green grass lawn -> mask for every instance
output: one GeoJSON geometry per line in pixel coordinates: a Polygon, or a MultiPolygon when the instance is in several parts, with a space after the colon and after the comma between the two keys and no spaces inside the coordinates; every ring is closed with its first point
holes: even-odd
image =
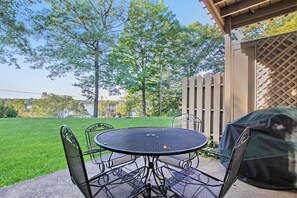
{"type": "Polygon", "coordinates": [[[61,141],[59,131],[61,125],[66,124],[71,128],[77,137],[81,145],[82,149],[84,149],[86,144],[84,133],[84,129],[91,124],[98,122],[104,122],[112,124],[116,128],[120,128],[140,126],[171,126],[171,117],[148,117],[146,118],[95,118],[12,118],[4,118],[0,119],[0,187],[2,187],[25,180],[66,168],[67,166],[61,141]]]}

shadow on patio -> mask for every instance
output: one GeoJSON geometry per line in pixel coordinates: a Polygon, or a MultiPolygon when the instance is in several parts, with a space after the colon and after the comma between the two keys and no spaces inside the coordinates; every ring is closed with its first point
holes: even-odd
{"type": "MultiPolygon", "coordinates": [[[[65,169],[54,173],[42,176],[29,180],[6,187],[0,189],[0,193],[1,197],[9,198],[26,197],[83,197],[82,193],[79,190],[76,186],[72,184],[69,174],[68,169],[65,169]]],[[[228,192],[225,197],[227,198],[231,198],[240,196],[242,198],[247,198],[251,197],[256,198],[267,198],[265,197],[274,198],[289,198],[296,197],[296,191],[281,191],[269,190],[258,188],[237,180],[232,187],[228,192]]],[[[225,168],[220,164],[219,160],[214,159],[210,158],[200,158],[199,168],[213,174],[218,177],[223,177],[225,173],[225,168]]],[[[89,175],[94,175],[98,171],[96,165],[87,162],[87,168],[89,175]]],[[[138,159],[140,165],[143,162],[142,158],[138,159]]]]}

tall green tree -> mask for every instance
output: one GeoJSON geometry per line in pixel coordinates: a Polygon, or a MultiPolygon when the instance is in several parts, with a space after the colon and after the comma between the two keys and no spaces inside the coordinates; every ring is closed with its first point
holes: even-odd
{"type": "Polygon", "coordinates": [[[156,87],[158,87],[163,69],[161,71],[162,61],[168,58],[167,53],[170,49],[169,46],[173,41],[169,39],[172,34],[169,33],[178,25],[178,21],[174,19],[174,15],[164,6],[162,2],[158,3],[147,0],[132,0],[128,13],[129,20],[127,24],[126,24],[119,40],[117,48],[114,49],[113,56],[115,74],[117,77],[116,81],[119,86],[129,91],[129,93],[134,94],[141,91],[142,116],[146,116],[146,95],[151,93],[158,95],[156,87]]]}
{"type": "MultiPolygon", "coordinates": [[[[167,100],[159,100],[159,113],[162,106],[162,115],[174,115],[181,111],[182,89],[182,78],[187,77],[195,76],[201,73],[215,73],[222,72],[224,67],[224,39],[222,34],[218,31],[216,27],[207,24],[203,25],[197,22],[191,25],[179,28],[173,37],[174,41],[169,46],[168,50],[164,51],[167,53],[167,58],[163,58],[161,62],[165,66],[162,72],[162,88],[160,85],[160,91],[167,100]]],[[[158,105],[157,103],[158,99],[155,95],[150,95],[150,102],[154,107],[158,105]]],[[[156,108],[150,108],[153,115],[159,115],[156,108]]]]}
{"type": "MultiPolygon", "coordinates": [[[[170,12],[166,12],[165,15],[166,15],[165,19],[167,20],[164,26],[160,28],[160,33],[158,39],[160,39],[156,43],[156,52],[155,57],[156,65],[159,69],[159,114],[157,115],[162,116],[163,112],[163,96],[165,91],[166,94],[166,89],[164,90],[164,84],[166,84],[167,83],[168,71],[169,66],[172,65],[176,64],[175,49],[179,47],[176,41],[177,40],[179,39],[178,35],[181,30],[181,26],[177,20],[175,20],[175,15],[174,15],[170,12]]],[[[160,6],[164,6],[164,4],[163,0],[159,1],[160,6]]],[[[165,9],[169,9],[166,6],[165,9]]]]}
{"type": "Polygon", "coordinates": [[[13,65],[17,68],[21,68],[16,57],[16,54],[21,55],[28,55],[32,54],[32,51],[29,40],[31,33],[29,25],[29,17],[31,13],[29,7],[36,2],[33,0],[20,0],[16,1],[6,0],[0,0],[0,63],[3,64],[13,65]]]}
{"type": "Polygon", "coordinates": [[[33,68],[45,68],[50,71],[49,77],[53,78],[63,76],[72,71],[79,82],[73,85],[80,87],[83,95],[90,99],[94,100],[94,109],[93,113],[94,117],[98,117],[98,107],[99,87],[104,88],[106,80],[106,69],[108,66],[106,58],[110,51],[111,45],[112,47],[122,26],[127,19],[126,14],[126,0],[59,0],[46,0],[47,6],[34,17],[36,26],[36,30],[44,41],[36,50],[40,52],[35,60],[35,64],[33,68]]]}
{"type": "Polygon", "coordinates": [[[212,26],[207,24],[203,25],[197,22],[184,28],[180,33],[180,38],[177,42],[179,43],[179,48],[176,49],[176,63],[173,67],[172,70],[175,76],[179,78],[179,80],[184,77],[189,77],[197,75],[202,72],[217,73],[223,71],[224,65],[224,39],[222,33],[220,33],[214,25],[212,26]]]}

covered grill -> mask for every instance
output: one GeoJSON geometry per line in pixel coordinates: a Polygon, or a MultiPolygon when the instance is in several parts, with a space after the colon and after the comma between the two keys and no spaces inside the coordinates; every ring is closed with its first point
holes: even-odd
{"type": "MultiPolygon", "coordinates": [[[[251,137],[242,166],[240,170],[240,176],[242,180],[252,185],[259,187],[271,189],[297,189],[297,108],[277,107],[268,109],[258,110],[229,123],[226,127],[219,145],[219,152],[224,155],[230,156],[233,146],[240,135],[248,125],[251,129],[251,137]]],[[[221,162],[226,168],[228,164],[228,158],[221,158],[221,162]]]]}

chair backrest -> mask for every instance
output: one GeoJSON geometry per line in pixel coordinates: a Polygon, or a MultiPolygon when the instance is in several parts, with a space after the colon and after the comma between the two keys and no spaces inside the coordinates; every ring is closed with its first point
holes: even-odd
{"type": "MultiPolygon", "coordinates": [[[[89,151],[93,151],[97,149],[103,149],[98,146],[95,142],[94,139],[96,135],[100,132],[102,132],[115,128],[111,125],[106,123],[95,123],[86,128],[85,133],[86,140],[87,144],[87,147],[89,151]]],[[[90,156],[93,163],[101,163],[101,152],[90,152],[90,156]]]]}
{"type": "Polygon", "coordinates": [[[239,170],[243,160],[246,149],[248,145],[249,140],[251,135],[250,128],[247,127],[242,133],[238,139],[234,147],[233,148],[230,161],[228,166],[224,180],[224,184],[221,190],[220,195],[219,197],[223,197],[235,181],[236,181],[239,170]]]}
{"type": "Polygon", "coordinates": [[[86,197],[92,197],[87,175],[85,165],[82,154],[81,148],[74,134],[69,127],[65,126],[61,126],[60,132],[63,145],[66,158],[71,179],[74,184],[78,186],[78,187],[81,191],[86,197]]]}
{"type": "Polygon", "coordinates": [[[172,127],[176,127],[190,129],[194,130],[198,132],[200,132],[201,128],[202,121],[197,117],[191,114],[186,114],[188,113],[178,116],[174,117],[172,121],[172,127]]]}

